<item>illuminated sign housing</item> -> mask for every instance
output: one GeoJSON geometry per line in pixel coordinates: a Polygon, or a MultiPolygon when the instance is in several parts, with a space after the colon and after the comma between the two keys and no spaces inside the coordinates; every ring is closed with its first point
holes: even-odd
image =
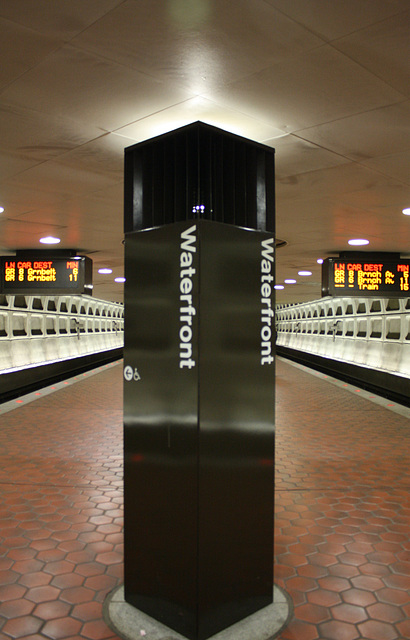
{"type": "Polygon", "coordinates": [[[69,256],[51,256],[43,253],[39,254],[18,252],[16,256],[0,257],[0,291],[5,294],[45,294],[49,293],[62,294],[69,293],[73,294],[92,293],[92,260],[87,257],[74,258],[69,256]]]}
{"type": "Polygon", "coordinates": [[[349,255],[347,252],[338,258],[327,258],[322,265],[322,296],[357,296],[380,297],[410,297],[410,260],[386,257],[381,254],[355,254],[349,255]]]}

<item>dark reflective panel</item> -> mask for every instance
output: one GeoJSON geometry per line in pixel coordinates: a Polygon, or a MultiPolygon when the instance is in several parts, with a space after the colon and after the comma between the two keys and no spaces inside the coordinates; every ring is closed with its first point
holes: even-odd
{"type": "MultiPolygon", "coordinates": [[[[125,596],[127,601],[189,637],[194,637],[196,628],[197,486],[197,367],[180,367],[180,229],[175,226],[130,235],[126,241],[126,319],[124,361],[124,416],[125,554],[125,596]]],[[[191,359],[196,361],[197,317],[192,322],[191,359]]],[[[191,307],[196,306],[196,285],[191,307]]],[[[196,267],[196,253],[191,252],[196,267]]]]}
{"type": "Polygon", "coordinates": [[[126,243],[126,326],[124,368],[125,482],[125,600],[193,640],[202,640],[273,601],[273,460],[274,456],[273,269],[273,245],[271,235],[206,221],[190,221],[128,235],[126,243]]]}
{"type": "MultiPolygon", "coordinates": [[[[271,355],[262,365],[261,315],[263,309],[268,311],[268,302],[261,303],[261,243],[269,235],[222,225],[205,224],[201,228],[201,304],[199,413],[200,417],[199,522],[199,610],[201,637],[205,638],[271,602],[273,585],[274,409],[273,316],[267,315],[265,338],[270,337],[271,355]]],[[[273,278],[266,289],[272,306],[273,278]]],[[[273,259],[273,251],[267,255],[273,259]]]]}

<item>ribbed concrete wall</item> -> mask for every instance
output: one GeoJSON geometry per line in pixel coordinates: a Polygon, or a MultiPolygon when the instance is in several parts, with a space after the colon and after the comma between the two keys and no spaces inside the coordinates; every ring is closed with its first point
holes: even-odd
{"type": "Polygon", "coordinates": [[[90,354],[117,348],[123,346],[123,332],[124,314],[123,305],[100,300],[87,296],[30,296],[20,295],[10,296],[0,295],[0,372],[5,373],[17,369],[90,354]]]}
{"type": "Polygon", "coordinates": [[[277,305],[276,312],[277,340],[278,345],[322,356],[328,358],[383,371],[410,378],[410,299],[364,298],[335,298],[327,297],[316,301],[292,305],[277,305]]]}

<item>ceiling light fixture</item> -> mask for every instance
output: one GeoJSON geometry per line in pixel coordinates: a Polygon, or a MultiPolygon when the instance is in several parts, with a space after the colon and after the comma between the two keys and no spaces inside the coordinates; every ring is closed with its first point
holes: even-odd
{"type": "Polygon", "coordinates": [[[122,283],[126,281],[125,277],[117,277],[113,280],[118,283],[122,283]]]}
{"type": "Polygon", "coordinates": [[[298,275],[303,276],[311,276],[312,274],[312,272],[307,270],[302,270],[298,272],[298,275]]]}
{"type": "Polygon", "coordinates": [[[356,246],[368,245],[369,244],[369,240],[363,239],[350,239],[348,242],[349,245],[356,246]]]}
{"type": "Polygon", "coordinates": [[[285,284],[293,284],[297,282],[295,279],[286,279],[284,280],[285,284]]]}
{"type": "Polygon", "coordinates": [[[57,244],[61,242],[61,239],[59,238],[54,237],[50,236],[48,236],[40,239],[40,243],[45,244],[57,244]]]}
{"type": "Polygon", "coordinates": [[[317,263],[319,264],[323,264],[324,260],[320,258],[318,260],[317,258],[317,263]]]}
{"type": "Polygon", "coordinates": [[[410,216],[410,207],[406,208],[405,207],[402,211],[403,214],[406,215],[410,216]]]}
{"type": "Polygon", "coordinates": [[[274,285],[274,289],[280,290],[284,289],[284,285],[281,285],[277,284],[279,285],[274,285]]]}
{"type": "Polygon", "coordinates": [[[0,213],[3,213],[4,211],[4,207],[0,206],[0,213]]]}
{"type": "Polygon", "coordinates": [[[99,270],[98,268],[98,273],[101,274],[110,274],[112,273],[112,269],[108,268],[100,268],[99,270]]]}

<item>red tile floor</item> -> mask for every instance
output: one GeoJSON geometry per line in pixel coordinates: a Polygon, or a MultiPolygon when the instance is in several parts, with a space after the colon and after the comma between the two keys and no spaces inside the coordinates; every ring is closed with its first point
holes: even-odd
{"type": "MultiPolygon", "coordinates": [[[[295,605],[294,618],[280,636],[280,640],[410,640],[410,412],[384,400],[378,404],[366,394],[279,359],[277,367],[277,434],[275,548],[275,582],[289,593],[295,605]]],[[[122,581],[122,364],[112,364],[28,397],[0,406],[0,640],[18,639],[116,640],[102,619],[102,604],[107,593],[122,581]]]]}
{"type": "Polygon", "coordinates": [[[295,605],[294,619],[280,637],[284,640],[354,640],[361,637],[370,640],[410,640],[410,410],[399,408],[389,401],[373,402],[369,393],[350,388],[342,383],[330,384],[324,376],[278,360],[277,373],[277,426],[275,536],[275,582],[289,593],[295,605]]]}

